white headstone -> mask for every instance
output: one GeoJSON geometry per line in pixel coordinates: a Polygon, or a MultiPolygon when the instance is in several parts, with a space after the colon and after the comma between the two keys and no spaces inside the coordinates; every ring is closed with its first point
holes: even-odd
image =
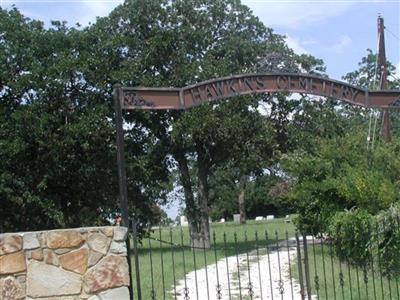
{"type": "Polygon", "coordinates": [[[240,222],[240,214],[233,214],[233,221],[236,222],[240,222]]]}
{"type": "Polygon", "coordinates": [[[225,223],[225,218],[221,218],[220,221],[220,223],[225,223]]]}
{"type": "Polygon", "coordinates": [[[212,220],[210,216],[209,219],[209,223],[212,223],[212,220]]]}
{"type": "Polygon", "coordinates": [[[180,216],[180,225],[183,226],[188,226],[188,222],[186,216],[180,216]]]}
{"type": "Polygon", "coordinates": [[[261,216],[257,216],[255,219],[255,221],[261,221],[265,218],[261,216]]]}
{"type": "Polygon", "coordinates": [[[274,215],[267,215],[266,220],[274,220],[274,215]]]}

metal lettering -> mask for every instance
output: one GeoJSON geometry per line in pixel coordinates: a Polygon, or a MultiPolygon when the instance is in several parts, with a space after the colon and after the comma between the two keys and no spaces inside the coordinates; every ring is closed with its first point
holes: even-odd
{"type": "Polygon", "coordinates": [[[194,103],[197,103],[202,101],[201,93],[200,92],[200,88],[198,87],[196,88],[194,88],[190,89],[191,95],[192,93],[192,98],[194,103]]]}
{"type": "Polygon", "coordinates": [[[341,86],[341,97],[343,97],[345,99],[350,99],[350,88],[346,86],[341,86]]]}
{"type": "Polygon", "coordinates": [[[308,79],[303,77],[299,77],[299,87],[303,89],[304,90],[306,90],[308,85],[308,79]]]}
{"type": "Polygon", "coordinates": [[[252,80],[251,82],[250,78],[246,77],[244,77],[243,81],[245,85],[247,85],[250,89],[250,90],[254,91],[253,85],[252,84],[252,80]]]}
{"type": "Polygon", "coordinates": [[[322,92],[323,94],[327,94],[326,89],[326,82],[324,79],[322,82],[322,92]]]}
{"type": "Polygon", "coordinates": [[[286,77],[282,76],[278,76],[277,79],[277,83],[276,81],[278,89],[287,89],[288,87],[287,85],[288,81],[286,77]],[[281,85],[281,81],[285,82],[285,86],[283,86],[281,85]]]}
{"type": "Polygon", "coordinates": [[[263,89],[265,86],[265,84],[263,80],[259,77],[255,77],[256,85],[258,86],[255,88],[259,89],[263,89]]]}
{"type": "Polygon", "coordinates": [[[369,92],[361,88],[354,87],[346,83],[333,81],[327,78],[318,77],[310,75],[280,73],[276,74],[240,75],[222,79],[216,79],[212,81],[198,83],[189,87],[165,89],[155,88],[123,88],[119,97],[122,109],[133,109],[137,108],[146,109],[156,108],[161,109],[178,108],[176,109],[188,108],[210,100],[220,99],[253,92],[262,93],[268,85],[268,92],[272,91],[277,92],[285,90],[291,92],[301,92],[337,98],[351,103],[369,107],[381,107],[385,108],[389,106],[398,99],[400,92],[399,90],[380,92],[369,92]],[[269,86],[270,80],[276,81],[269,86]]]}
{"type": "Polygon", "coordinates": [[[334,96],[338,94],[336,88],[335,90],[334,84],[335,83],[331,82],[331,87],[330,96],[334,96]]]}
{"type": "Polygon", "coordinates": [[[224,92],[224,81],[220,81],[222,82],[217,82],[212,85],[214,89],[215,93],[217,97],[223,96],[224,92]]]}
{"type": "Polygon", "coordinates": [[[206,91],[206,96],[207,100],[213,100],[214,97],[212,93],[212,90],[208,84],[207,84],[205,89],[206,91]]]}
{"type": "Polygon", "coordinates": [[[357,95],[359,92],[357,89],[351,88],[350,87],[351,96],[351,100],[354,101],[355,101],[355,99],[357,95]]]}
{"type": "Polygon", "coordinates": [[[317,87],[314,83],[313,78],[310,78],[309,82],[309,86],[308,89],[310,92],[317,91],[317,87]]]}
{"type": "Polygon", "coordinates": [[[139,96],[138,96],[136,92],[125,92],[123,96],[123,106],[129,106],[142,107],[144,106],[149,107],[153,107],[154,105],[154,103],[146,100],[139,96]]]}
{"type": "Polygon", "coordinates": [[[234,80],[233,79],[226,82],[227,84],[227,88],[228,92],[233,92],[235,94],[237,93],[236,89],[234,87],[234,80]]]}
{"type": "Polygon", "coordinates": [[[289,89],[291,89],[295,87],[295,83],[292,82],[292,77],[290,76],[288,76],[288,85],[289,89]]]}

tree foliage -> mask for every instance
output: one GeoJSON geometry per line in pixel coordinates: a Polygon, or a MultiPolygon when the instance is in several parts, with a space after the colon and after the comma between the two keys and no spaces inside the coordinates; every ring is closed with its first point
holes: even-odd
{"type": "MultiPolygon", "coordinates": [[[[0,191],[2,230],[31,230],[60,227],[73,227],[98,224],[110,221],[118,208],[113,113],[110,94],[113,81],[108,78],[103,80],[97,78],[104,75],[96,66],[102,66],[106,53],[98,59],[93,57],[90,40],[96,38],[87,31],[69,28],[64,23],[56,22],[46,30],[42,23],[25,18],[15,8],[9,11],[0,10],[0,57],[1,61],[0,84],[0,144],[0,191]]],[[[167,173],[165,161],[152,135],[141,135],[128,143],[127,157],[135,156],[136,166],[132,165],[130,169],[136,173],[131,177],[130,191],[133,201],[146,220],[151,220],[151,208],[166,193],[167,173]]]]}
{"type": "MultiPolygon", "coordinates": [[[[382,210],[388,209],[391,205],[399,200],[399,184],[398,179],[400,175],[396,170],[399,162],[397,155],[399,144],[397,137],[391,144],[385,144],[379,138],[379,132],[376,132],[376,141],[367,141],[368,132],[368,125],[372,120],[368,118],[369,113],[366,109],[353,108],[346,105],[335,105],[336,109],[330,110],[330,117],[320,124],[325,133],[308,139],[310,147],[298,149],[284,158],[284,168],[292,178],[292,187],[290,196],[299,213],[298,224],[300,229],[311,232],[325,232],[328,228],[330,222],[337,212],[356,209],[371,215],[376,215],[382,210]],[[328,120],[332,120],[331,125],[328,120]]],[[[363,87],[373,88],[376,56],[368,49],[368,55],[361,60],[359,69],[342,77],[352,84],[363,87]]],[[[392,111],[392,127],[396,128],[398,123],[397,113],[392,111]]],[[[392,79],[388,84],[394,88],[398,87],[398,81],[392,79]]],[[[393,73],[396,69],[388,62],[389,73],[393,73]]],[[[312,104],[311,108],[315,110],[318,106],[312,104]]],[[[318,132],[318,126],[314,126],[314,132],[318,132]]],[[[318,119],[312,118],[313,122],[318,119]]]]}

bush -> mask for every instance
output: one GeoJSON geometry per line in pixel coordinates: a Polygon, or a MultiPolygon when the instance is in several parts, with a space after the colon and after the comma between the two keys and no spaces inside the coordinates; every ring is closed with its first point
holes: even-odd
{"type": "Polygon", "coordinates": [[[371,246],[372,238],[371,231],[373,227],[373,216],[362,210],[353,210],[344,212],[336,213],[332,219],[330,224],[328,233],[332,243],[334,251],[340,260],[344,260],[351,264],[359,266],[368,266],[371,255],[371,246]]]}
{"type": "Polygon", "coordinates": [[[328,235],[331,241],[335,253],[340,260],[345,261],[353,265],[367,267],[370,265],[372,258],[374,259],[374,264],[379,265],[380,272],[384,275],[389,276],[400,276],[400,204],[395,204],[388,209],[380,212],[378,215],[374,216],[363,210],[354,210],[336,213],[330,222],[328,229],[328,235]]]}
{"type": "Polygon", "coordinates": [[[374,237],[374,245],[376,246],[374,250],[375,254],[380,261],[381,269],[384,274],[389,276],[396,275],[400,275],[400,226],[399,222],[400,218],[400,204],[394,204],[388,209],[379,213],[376,217],[376,233],[374,237]]]}
{"type": "Polygon", "coordinates": [[[334,215],[331,213],[339,210],[338,206],[334,203],[329,203],[321,201],[317,198],[310,197],[308,202],[304,201],[299,201],[296,203],[297,215],[294,222],[298,230],[303,233],[317,235],[325,234],[328,230],[328,226],[331,222],[334,215]]]}

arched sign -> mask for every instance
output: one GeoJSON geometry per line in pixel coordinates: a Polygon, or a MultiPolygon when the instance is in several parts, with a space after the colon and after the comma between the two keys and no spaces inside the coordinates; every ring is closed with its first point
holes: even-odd
{"type": "Polygon", "coordinates": [[[273,73],[275,74],[246,74],[220,78],[202,82],[181,88],[155,88],[114,86],[114,99],[116,107],[117,151],[121,211],[124,226],[128,226],[129,222],[127,193],[126,172],[124,152],[124,142],[122,114],[122,110],[148,109],[146,110],[187,109],[205,103],[242,95],[285,91],[310,94],[328,97],[333,97],[358,106],[382,108],[400,107],[400,90],[389,90],[371,91],[327,78],[304,74],[273,73]]]}
{"type": "Polygon", "coordinates": [[[304,74],[274,73],[276,74],[246,74],[220,78],[202,82],[181,88],[157,88],[135,87],[121,87],[120,100],[121,108],[126,110],[137,109],[185,109],[199,105],[207,102],[234,97],[240,95],[286,91],[290,92],[303,93],[336,98],[352,104],[367,107],[371,107],[386,108],[396,106],[400,106],[400,90],[372,91],[327,78],[304,74]]]}

